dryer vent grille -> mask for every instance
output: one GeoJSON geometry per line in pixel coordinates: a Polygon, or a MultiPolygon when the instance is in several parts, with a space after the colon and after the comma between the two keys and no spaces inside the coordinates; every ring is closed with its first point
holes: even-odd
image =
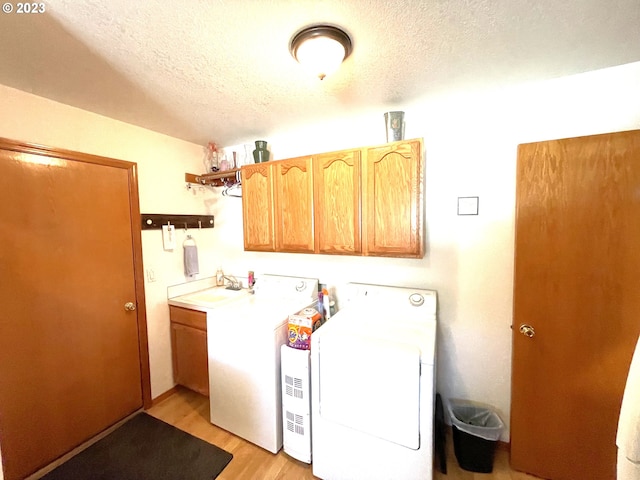
{"type": "Polygon", "coordinates": [[[285,391],[286,395],[296,398],[300,399],[304,398],[303,384],[303,380],[300,378],[293,377],[285,374],[285,391]]]}
{"type": "Polygon", "coordinates": [[[296,414],[290,411],[286,411],[287,426],[287,430],[296,434],[300,435],[304,435],[305,428],[304,427],[304,416],[296,414]]]}

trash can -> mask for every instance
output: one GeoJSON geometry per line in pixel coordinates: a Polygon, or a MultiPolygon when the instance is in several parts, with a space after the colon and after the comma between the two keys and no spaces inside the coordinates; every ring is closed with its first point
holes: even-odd
{"type": "Polygon", "coordinates": [[[463,400],[449,399],[448,404],[448,410],[452,424],[454,450],[456,458],[461,468],[468,471],[483,473],[491,473],[493,469],[493,462],[497,443],[504,428],[503,422],[494,410],[486,406],[482,406],[472,402],[463,400]]]}

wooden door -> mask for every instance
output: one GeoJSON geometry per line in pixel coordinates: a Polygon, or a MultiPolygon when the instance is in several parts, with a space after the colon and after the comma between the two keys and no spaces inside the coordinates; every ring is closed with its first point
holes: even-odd
{"type": "Polygon", "coordinates": [[[270,164],[254,164],[256,165],[245,166],[241,169],[243,190],[242,199],[243,215],[244,249],[254,251],[275,251],[275,246],[272,173],[270,164]]]}
{"type": "Polygon", "coordinates": [[[422,141],[420,139],[393,143],[378,147],[367,148],[363,164],[363,190],[362,194],[363,248],[364,255],[369,255],[422,258],[424,254],[422,231],[423,212],[422,183],[422,141]]]}
{"type": "Polygon", "coordinates": [[[314,158],[314,199],[315,203],[314,220],[316,235],[316,252],[331,254],[357,254],[361,252],[360,210],[360,172],[361,156],[359,150],[348,150],[319,155],[314,158]]]}
{"type": "Polygon", "coordinates": [[[313,253],[315,248],[313,218],[313,180],[312,157],[302,157],[274,162],[274,193],[276,250],[282,252],[313,253]]]}
{"type": "Polygon", "coordinates": [[[640,331],[640,196],[640,131],[626,132],[521,145],[518,149],[515,263],[511,431],[511,459],[513,468],[552,480],[614,480],[616,456],[615,435],[624,385],[634,345],[640,331]],[[520,325],[530,325],[536,333],[529,337],[520,332],[520,325]]]}
{"type": "Polygon", "coordinates": [[[14,480],[27,476],[150,402],[149,379],[141,263],[140,227],[135,164],[64,151],[0,140],[0,264],[2,279],[0,303],[3,312],[0,318],[0,439],[5,480],[14,480]],[[138,310],[125,310],[128,301],[138,310]]]}

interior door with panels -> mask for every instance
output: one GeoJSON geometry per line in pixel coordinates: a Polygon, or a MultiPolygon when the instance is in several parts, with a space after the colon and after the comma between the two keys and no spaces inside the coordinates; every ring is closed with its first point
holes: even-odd
{"type": "Polygon", "coordinates": [[[150,392],[138,201],[135,164],[67,151],[4,140],[0,140],[0,267],[3,279],[0,297],[3,313],[0,317],[0,433],[4,478],[10,480],[24,478],[144,406],[150,406],[150,392]]]}

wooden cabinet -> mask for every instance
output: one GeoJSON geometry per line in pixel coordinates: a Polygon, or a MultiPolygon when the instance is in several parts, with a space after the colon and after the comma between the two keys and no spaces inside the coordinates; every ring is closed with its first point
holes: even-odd
{"type": "Polygon", "coordinates": [[[376,147],[345,150],[242,167],[244,235],[245,250],[422,258],[424,254],[423,235],[423,194],[422,139],[416,139],[391,143],[376,147]]]}
{"type": "Polygon", "coordinates": [[[316,252],[328,254],[345,254],[356,255],[361,253],[360,202],[360,176],[361,154],[360,150],[346,150],[319,155],[314,158],[314,193],[315,205],[314,220],[316,233],[315,238],[316,252]]]}
{"type": "Polygon", "coordinates": [[[274,221],[272,167],[271,163],[262,163],[243,167],[241,171],[243,191],[242,197],[243,211],[244,249],[255,251],[275,251],[274,221]]]}
{"type": "Polygon", "coordinates": [[[301,157],[273,163],[274,185],[274,196],[276,251],[283,252],[314,253],[313,196],[313,170],[311,157],[301,157]]]}
{"type": "Polygon", "coordinates": [[[176,383],[207,396],[209,395],[208,358],[207,347],[206,313],[174,306],[170,306],[171,341],[174,379],[176,383]]]}
{"type": "Polygon", "coordinates": [[[423,218],[421,139],[402,142],[395,142],[384,146],[368,148],[364,156],[362,180],[363,255],[369,255],[422,258],[424,254],[422,234],[423,226],[423,218]]]}

